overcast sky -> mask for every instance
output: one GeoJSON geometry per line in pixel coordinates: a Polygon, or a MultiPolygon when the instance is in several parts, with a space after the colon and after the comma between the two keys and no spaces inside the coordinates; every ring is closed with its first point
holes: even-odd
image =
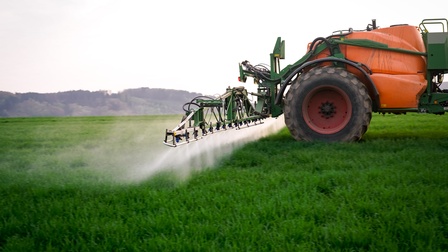
{"type": "MultiPolygon", "coordinates": [[[[417,26],[425,18],[448,18],[447,6],[441,6],[442,1],[425,1],[418,5],[412,2],[403,5],[403,1],[301,1],[229,0],[223,1],[180,0],[0,0],[0,91],[17,92],[37,92],[42,93],[75,90],[108,90],[116,92],[126,89],[143,87],[176,89],[207,94],[222,94],[228,86],[244,85],[238,81],[238,63],[248,59],[252,64],[267,63],[277,37],[282,37],[286,42],[286,59],[282,61],[282,67],[295,62],[305,53],[307,43],[318,37],[329,36],[333,31],[351,28],[363,29],[375,18],[380,28],[403,23],[417,26]]],[[[249,80],[245,85],[250,90],[257,87],[249,80]]]]}

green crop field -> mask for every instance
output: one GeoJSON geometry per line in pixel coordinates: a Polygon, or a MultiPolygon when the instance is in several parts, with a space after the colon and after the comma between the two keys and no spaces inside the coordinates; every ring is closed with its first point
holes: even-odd
{"type": "Polygon", "coordinates": [[[285,128],[260,140],[220,147],[224,140],[232,139],[230,133],[224,138],[210,138],[176,148],[170,148],[162,145],[165,129],[174,127],[180,121],[178,116],[90,117],[34,118],[0,118],[0,251],[280,251],[448,251],[448,117],[422,114],[384,115],[375,114],[368,130],[362,141],[354,143],[311,143],[294,141],[285,128]]]}

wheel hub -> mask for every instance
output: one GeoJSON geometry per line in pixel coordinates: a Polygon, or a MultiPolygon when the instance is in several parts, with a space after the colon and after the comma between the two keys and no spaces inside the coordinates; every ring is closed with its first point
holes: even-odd
{"type": "Polygon", "coordinates": [[[352,107],[349,96],[339,87],[324,85],[326,86],[320,86],[313,89],[308,93],[303,101],[303,107],[302,105],[304,121],[310,129],[318,133],[327,135],[336,133],[343,129],[347,125],[350,120],[352,107]]]}
{"type": "Polygon", "coordinates": [[[326,101],[325,103],[321,103],[321,106],[319,106],[319,112],[317,113],[321,114],[321,117],[328,119],[332,117],[336,114],[336,107],[332,102],[326,101]]]}

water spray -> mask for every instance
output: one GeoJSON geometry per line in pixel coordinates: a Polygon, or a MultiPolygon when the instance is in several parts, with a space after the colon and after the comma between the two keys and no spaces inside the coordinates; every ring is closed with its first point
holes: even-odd
{"type": "Polygon", "coordinates": [[[152,151],[153,158],[129,171],[129,180],[140,180],[148,178],[158,173],[171,171],[182,179],[186,178],[194,171],[212,167],[223,157],[229,154],[237,148],[248,142],[256,140],[278,131],[285,126],[282,115],[273,118],[272,112],[267,105],[272,98],[266,89],[260,88],[257,93],[249,93],[257,97],[258,102],[253,102],[249,99],[247,90],[243,87],[229,87],[224,94],[216,97],[199,96],[184,104],[183,109],[185,113],[179,123],[173,129],[166,129],[163,144],[164,149],[158,148],[152,151]]]}
{"type": "Polygon", "coordinates": [[[206,140],[190,142],[188,145],[180,146],[176,148],[165,148],[157,150],[157,157],[153,158],[142,165],[130,170],[127,179],[134,181],[142,181],[152,176],[161,172],[172,172],[177,175],[180,179],[187,179],[193,172],[211,168],[222,158],[230,154],[236,149],[249,142],[257,140],[279,131],[285,126],[282,116],[275,118],[271,118],[265,119],[263,124],[237,129],[222,131],[221,132],[207,135],[206,140]]]}

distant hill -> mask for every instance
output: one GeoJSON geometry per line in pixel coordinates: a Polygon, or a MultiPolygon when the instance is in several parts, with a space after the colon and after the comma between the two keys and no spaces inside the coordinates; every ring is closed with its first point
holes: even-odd
{"type": "Polygon", "coordinates": [[[202,95],[199,93],[194,93],[186,91],[166,89],[136,88],[138,89],[129,89],[116,93],[111,93],[107,91],[86,91],[82,90],[53,93],[13,93],[0,91],[0,117],[26,117],[49,116],[76,116],[141,115],[170,114],[178,114],[183,113],[182,107],[185,103],[191,101],[194,97],[202,95]]]}

